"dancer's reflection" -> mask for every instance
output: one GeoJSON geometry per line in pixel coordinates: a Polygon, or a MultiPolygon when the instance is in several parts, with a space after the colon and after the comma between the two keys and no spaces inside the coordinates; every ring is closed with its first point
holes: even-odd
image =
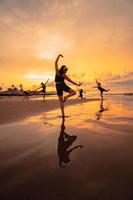
{"type": "Polygon", "coordinates": [[[103,100],[101,100],[100,106],[100,110],[96,113],[96,117],[98,117],[95,119],[100,120],[102,116],[102,114],[103,112],[108,111],[108,108],[105,108],[103,105],[103,100]]]}
{"type": "Polygon", "coordinates": [[[82,145],[78,145],[68,150],[68,149],[73,143],[77,138],[78,137],[74,135],[72,136],[68,135],[65,131],[65,126],[64,124],[65,120],[66,119],[62,118],[62,121],[60,134],[58,140],[58,150],[57,148],[59,159],[59,166],[63,168],[66,166],[62,164],[64,162],[65,164],[69,162],[70,162],[70,153],[74,150],[80,147],[80,148],[84,148],[83,147],[82,145]]]}

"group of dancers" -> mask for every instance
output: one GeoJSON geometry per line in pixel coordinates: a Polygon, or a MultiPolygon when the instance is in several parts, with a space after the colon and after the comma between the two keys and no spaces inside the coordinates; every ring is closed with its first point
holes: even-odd
{"type": "MultiPolygon", "coordinates": [[[[55,81],[56,91],[59,99],[62,116],[63,118],[65,115],[64,108],[64,104],[68,98],[69,98],[75,95],[77,93],[65,83],[65,79],[66,80],[74,85],[75,85],[79,87],[82,85],[82,82],[78,82],[78,83],[74,81],[67,75],[68,69],[69,68],[65,65],[61,65],[63,66],[59,67],[59,59],[64,57],[63,56],[62,54],[59,54],[55,61],[55,81]],[[64,96],[63,93],[64,92],[68,93],[68,94],[64,96]]],[[[105,89],[102,87],[100,82],[96,79],[96,86],[92,87],[95,88],[97,88],[100,92],[101,100],[103,100],[103,93],[109,91],[109,89],[105,89]]],[[[43,93],[43,99],[45,100],[46,91],[46,87],[48,83],[49,79],[44,83],[42,82],[39,88],[38,88],[33,92],[37,92],[40,88],[41,90],[39,91],[43,93]]],[[[30,96],[30,91],[23,91],[24,96],[24,100],[28,100],[29,94],[30,96]]],[[[84,99],[83,98],[83,93],[85,93],[83,89],[79,89],[79,94],[78,98],[84,99]]]]}
{"type": "MultiPolygon", "coordinates": [[[[55,61],[55,78],[56,88],[57,94],[59,98],[60,104],[62,115],[62,117],[65,117],[64,108],[64,104],[67,99],[76,94],[76,92],[67,85],[66,86],[65,80],[66,80],[71,83],[77,86],[81,86],[82,84],[81,82],[77,83],[69,78],[67,75],[68,67],[64,65],[62,65],[59,69],[58,64],[58,62],[60,58],[63,58],[63,55],[61,54],[59,54],[55,61]],[[63,96],[63,93],[64,91],[68,93],[66,96],[63,96]]],[[[103,92],[108,92],[109,90],[109,89],[107,90],[103,88],[102,87],[100,81],[99,83],[97,79],[96,80],[96,84],[95,88],[97,88],[100,92],[101,99],[103,100],[103,92]]],[[[79,96],[82,100],[83,96],[83,92],[84,93],[83,89],[79,89],[79,96]]]]}
{"type": "MultiPolygon", "coordinates": [[[[41,82],[41,84],[36,90],[32,91],[33,94],[33,91],[35,95],[36,93],[40,88],[41,90],[39,91],[43,94],[43,98],[45,101],[46,91],[46,86],[49,80],[49,78],[45,83],[41,82]]],[[[20,90],[22,91],[24,95],[24,99],[22,100],[28,100],[31,93],[31,91],[29,90],[23,90],[23,88],[20,90]]]]}

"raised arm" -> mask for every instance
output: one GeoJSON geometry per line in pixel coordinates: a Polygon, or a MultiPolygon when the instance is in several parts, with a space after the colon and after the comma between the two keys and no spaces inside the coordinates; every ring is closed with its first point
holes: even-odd
{"type": "Polygon", "coordinates": [[[47,84],[49,80],[49,78],[45,83],[46,86],[47,84]]]}
{"type": "Polygon", "coordinates": [[[55,61],[55,71],[57,74],[59,70],[58,65],[59,58],[62,57],[63,59],[63,55],[59,54],[55,61]]]}
{"type": "Polygon", "coordinates": [[[82,83],[79,82],[78,84],[70,79],[67,75],[64,75],[64,78],[71,83],[75,85],[80,86],[82,83]]]}
{"type": "Polygon", "coordinates": [[[95,80],[97,85],[98,85],[98,82],[96,78],[95,80]]]}

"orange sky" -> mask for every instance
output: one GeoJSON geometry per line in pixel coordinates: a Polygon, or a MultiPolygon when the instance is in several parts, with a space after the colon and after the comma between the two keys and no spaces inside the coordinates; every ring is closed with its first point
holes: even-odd
{"type": "Polygon", "coordinates": [[[13,83],[17,85],[21,82],[27,88],[33,85],[37,85],[42,81],[46,81],[47,78],[54,79],[54,61],[57,55],[60,53],[64,54],[64,58],[59,64],[66,64],[69,68],[69,72],[74,80],[83,81],[88,81],[92,82],[97,77],[103,81],[111,81],[120,77],[118,76],[124,77],[127,73],[126,80],[131,79],[132,79],[132,69],[133,63],[132,59],[133,51],[133,44],[132,46],[133,36],[132,22],[133,16],[133,1],[129,0],[81,0],[33,0],[2,0],[0,3],[0,72],[0,84],[4,83],[7,86],[13,83]]]}

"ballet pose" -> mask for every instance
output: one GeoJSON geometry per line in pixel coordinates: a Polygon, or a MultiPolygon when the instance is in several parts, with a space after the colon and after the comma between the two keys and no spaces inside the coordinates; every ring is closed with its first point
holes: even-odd
{"type": "Polygon", "coordinates": [[[79,98],[83,99],[84,97],[83,98],[83,93],[85,93],[83,89],[81,89],[83,88],[79,89],[79,94],[78,98],[79,98]]]}
{"type": "Polygon", "coordinates": [[[23,91],[24,96],[23,100],[28,100],[29,99],[30,91],[28,89],[27,91],[23,91]]]}
{"type": "Polygon", "coordinates": [[[55,76],[56,88],[57,94],[59,98],[60,104],[62,115],[62,117],[65,117],[64,108],[64,103],[67,99],[76,94],[76,92],[67,85],[66,86],[65,80],[66,80],[71,83],[77,86],[80,86],[81,84],[80,82],[78,83],[75,82],[69,78],[66,74],[68,70],[68,68],[64,65],[61,66],[59,70],[58,63],[60,57],[64,58],[62,57],[64,56],[60,54],[60,56],[59,54],[55,61],[55,76]],[[68,93],[66,96],[63,96],[63,93],[64,91],[68,93]]]}
{"type": "Polygon", "coordinates": [[[36,91],[40,89],[43,89],[41,91],[43,94],[43,98],[45,101],[46,91],[46,86],[49,80],[49,79],[44,83],[42,82],[40,87],[36,89],[36,91]]]}
{"type": "Polygon", "coordinates": [[[97,78],[96,81],[96,85],[98,85],[92,88],[97,88],[100,92],[101,99],[103,100],[103,92],[108,92],[109,90],[110,89],[106,89],[102,88],[101,83],[97,81],[97,78]]]}

